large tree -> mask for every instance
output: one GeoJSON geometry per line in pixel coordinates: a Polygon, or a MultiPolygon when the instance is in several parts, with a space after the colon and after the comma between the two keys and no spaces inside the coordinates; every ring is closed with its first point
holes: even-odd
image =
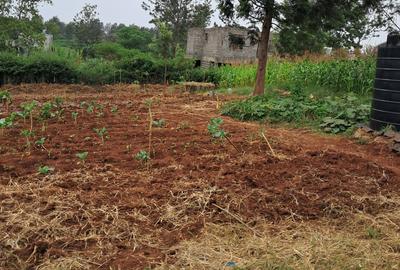
{"type": "Polygon", "coordinates": [[[163,22],[171,29],[175,46],[179,45],[182,47],[186,47],[187,34],[189,27],[206,27],[210,22],[212,14],[211,0],[205,0],[201,1],[193,0],[148,0],[143,2],[142,6],[153,18],[152,23],[156,23],[163,22]]]}
{"type": "Polygon", "coordinates": [[[123,27],[119,29],[116,33],[116,42],[117,42],[126,48],[131,49],[137,49],[143,51],[149,51],[149,45],[152,41],[155,35],[154,30],[142,27],[139,27],[135,25],[132,25],[128,27],[123,27]]]}
{"type": "Polygon", "coordinates": [[[65,31],[66,25],[63,21],[62,23],[58,17],[53,17],[44,23],[44,25],[48,34],[52,34],[54,38],[54,39],[58,39],[64,36],[65,35],[65,31]]]}
{"type": "Polygon", "coordinates": [[[101,41],[104,33],[103,30],[103,24],[98,17],[97,5],[86,4],[80,12],[74,17],[73,22],[74,35],[78,42],[80,47],[87,47],[101,41]]]}
{"type": "Polygon", "coordinates": [[[328,29],[328,35],[327,46],[337,48],[343,47],[350,48],[361,48],[362,46],[361,42],[372,36],[377,32],[381,30],[387,30],[393,27],[393,20],[396,14],[400,14],[399,6],[397,6],[391,1],[380,1],[373,6],[360,5],[355,2],[351,3],[341,10],[342,16],[338,16],[336,21],[333,22],[337,25],[331,29],[328,29]]]}
{"type": "Polygon", "coordinates": [[[39,4],[46,3],[51,4],[52,0],[0,0],[0,49],[14,49],[19,50],[24,49],[28,49],[34,46],[39,46],[44,40],[44,36],[42,32],[43,28],[43,21],[38,12],[38,8],[39,4]]]}
{"type": "Polygon", "coordinates": [[[251,28],[256,29],[260,26],[261,32],[258,36],[259,49],[258,54],[258,67],[254,95],[262,95],[264,92],[266,69],[268,57],[268,43],[271,30],[274,24],[278,25],[286,20],[291,25],[301,25],[305,19],[309,20],[310,25],[318,25],[326,31],[343,28],[340,22],[346,22],[349,18],[349,12],[343,12],[349,10],[355,6],[371,13],[381,13],[386,12],[384,8],[393,7],[396,0],[293,0],[286,0],[282,1],[274,0],[219,0],[219,7],[221,11],[221,18],[225,20],[229,23],[238,18],[248,22],[251,28]]]}

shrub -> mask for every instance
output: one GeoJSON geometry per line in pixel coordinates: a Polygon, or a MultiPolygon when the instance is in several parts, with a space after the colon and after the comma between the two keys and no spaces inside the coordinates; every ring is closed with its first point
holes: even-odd
{"type": "Polygon", "coordinates": [[[107,42],[103,42],[95,45],[90,49],[89,56],[93,58],[100,58],[111,61],[118,60],[129,56],[130,52],[131,51],[125,48],[121,45],[117,43],[107,42]]]}
{"type": "Polygon", "coordinates": [[[19,56],[8,53],[0,53],[0,75],[4,76],[7,83],[20,83],[24,82],[33,83],[43,82],[48,83],[70,83],[76,81],[76,74],[73,63],[62,57],[49,53],[35,53],[29,56],[19,56]]]}
{"type": "Polygon", "coordinates": [[[119,73],[115,66],[113,62],[100,59],[89,59],[82,63],[77,67],[78,81],[88,84],[107,84],[114,83],[119,81],[119,73]]]}
{"type": "Polygon", "coordinates": [[[351,93],[341,97],[328,97],[321,99],[310,98],[300,95],[292,95],[285,97],[269,94],[262,96],[252,97],[245,100],[232,102],[227,104],[223,107],[222,114],[236,118],[240,120],[266,120],[273,123],[279,123],[284,122],[308,125],[320,128],[324,131],[330,133],[338,133],[345,132],[359,123],[367,121],[369,116],[370,108],[370,104],[363,104],[351,93]]]}

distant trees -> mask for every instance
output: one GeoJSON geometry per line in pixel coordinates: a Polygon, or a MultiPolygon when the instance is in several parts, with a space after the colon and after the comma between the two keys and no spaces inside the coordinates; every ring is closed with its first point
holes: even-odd
{"type": "Polygon", "coordinates": [[[177,46],[184,47],[186,46],[187,34],[189,27],[206,27],[210,22],[213,11],[211,5],[211,0],[204,0],[200,2],[193,0],[147,0],[141,5],[153,18],[152,23],[164,22],[171,30],[173,38],[174,47],[176,48],[177,46]]]}
{"type": "Polygon", "coordinates": [[[44,41],[44,36],[42,32],[43,28],[43,22],[38,12],[38,4],[45,3],[51,4],[52,0],[0,0],[0,49],[6,50],[9,49],[14,49],[18,51],[26,50],[34,46],[39,45],[44,41]]]}
{"type": "MultiPolygon", "coordinates": [[[[346,35],[348,40],[353,37],[360,38],[360,35],[347,35],[357,33],[354,28],[354,21],[363,16],[367,16],[371,14],[382,15],[376,18],[383,18],[388,15],[387,9],[391,9],[396,7],[397,0],[315,0],[311,1],[307,0],[287,0],[283,1],[271,0],[219,0],[219,7],[222,17],[226,22],[231,23],[236,19],[242,19],[249,23],[254,32],[258,31],[258,25],[261,25],[261,30],[257,40],[259,45],[257,74],[254,95],[262,95],[264,91],[266,68],[268,53],[269,37],[273,26],[286,28],[287,33],[291,33],[291,29],[296,30],[298,35],[307,34],[311,34],[311,38],[306,36],[313,46],[317,43],[318,33],[327,33],[340,38],[346,35]],[[302,33],[306,29],[308,31],[302,33]]],[[[359,27],[364,24],[360,23],[359,27]]],[[[302,45],[305,47],[309,45],[302,45]]]]}
{"type": "Polygon", "coordinates": [[[61,20],[57,17],[53,17],[44,23],[44,27],[46,28],[47,33],[53,35],[54,38],[56,39],[65,36],[66,26],[66,24],[60,21],[61,20]]]}
{"type": "Polygon", "coordinates": [[[104,32],[103,31],[103,24],[98,17],[97,5],[86,4],[80,12],[74,17],[73,21],[73,25],[74,35],[78,42],[81,46],[86,47],[92,45],[101,41],[103,37],[104,32]]]}
{"type": "Polygon", "coordinates": [[[155,35],[155,31],[144,27],[140,27],[133,25],[127,26],[122,27],[116,31],[115,35],[116,35],[115,41],[123,46],[128,49],[137,49],[143,51],[149,51],[149,45],[152,41],[155,35]]]}
{"type": "Polygon", "coordinates": [[[335,6],[335,15],[328,17],[322,21],[318,21],[314,19],[310,13],[311,9],[297,4],[297,8],[303,8],[302,15],[299,17],[292,13],[297,12],[296,9],[286,9],[282,18],[279,22],[279,39],[278,48],[281,53],[296,54],[302,54],[306,51],[311,52],[320,52],[323,47],[344,48],[362,48],[361,42],[372,36],[379,30],[385,30],[391,27],[393,18],[396,14],[400,14],[399,8],[394,1],[386,0],[384,1],[348,1],[344,4],[335,6]]]}

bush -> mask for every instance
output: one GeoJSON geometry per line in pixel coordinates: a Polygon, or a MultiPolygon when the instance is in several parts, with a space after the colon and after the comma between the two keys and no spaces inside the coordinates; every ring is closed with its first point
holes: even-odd
{"type": "Polygon", "coordinates": [[[88,60],[80,64],[77,69],[78,81],[87,84],[109,84],[119,82],[119,73],[115,66],[113,62],[100,59],[88,59],[88,60]]]}
{"type": "Polygon", "coordinates": [[[95,45],[90,49],[89,50],[88,55],[92,58],[100,58],[105,59],[111,61],[115,60],[119,60],[123,58],[128,57],[131,52],[118,43],[107,42],[103,42],[95,45]]]}
{"type": "Polygon", "coordinates": [[[147,54],[138,54],[136,55],[132,55],[129,57],[121,59],[117,64],[116,67],[122,71],[122,81],[131,83],[137,81],[143,83],[159,83],[163,81],[164,67],[163,63],[159,60],[154,59],[151,55],[147,54]]]}
{"type": "Polygon", "coordinates": [[[236,118],[240,120],[266,120],[272,123],[281,123],[281,122],[302,124],[317,127],[328,133],[336,133],[345,132],[359,123],[367,121],[370,113],[370,104],[363,104],[351,93],[341,97],[328,97],[321,99],[317,99],[294,94],[286,97],[279,96],[275,94],[267,94],[263,96],[252,97],[248,99],[240,101],[235,101],[227,104],[223,107],[222,114],[236,118]]]}
{"type": "Polygon", "coordinates": [[[14,55],[7,53],[0,53],[0,73],[5,77],[5,81],[9,83],[23,83],[21,82],[36,83],[40,82],[49,83],[70,83],[76,81],[76,72],[72,63],[66,59],[53,54],[41,53],[36,53],[27,57],[14,55]]]}

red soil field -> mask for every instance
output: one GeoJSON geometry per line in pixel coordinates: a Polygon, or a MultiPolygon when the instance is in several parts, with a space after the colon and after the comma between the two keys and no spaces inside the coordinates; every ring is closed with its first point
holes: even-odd
{"type": "MultiPolygon", "coordinates": [[[[200,237],[205,223],[243,223],[250,228],[262,222],[278,222],[289,217],[295,220],[316,220],[323,217],[338,218],[346,211],[362,211],[373,215],[393,206],[389,203],[384,204],[368,199],[371,195],[397,196],[400,189],[400,158],[391,152],[385,144],[374,143],[361,145],[348,138],[320,135],[308,130],[271,127],[266,124],[240,122],[220,115],[217,107],[223,102],[236,97],[220,97],[219,101],[209,95],[174,92],[159,86],[148,86],[143,90],[127,85],[102,87],[47,85],[23,85],[8,87],[14,99],[9,111],[18,111],[20,103],[35,100],[42,104],[58,96],[63,99],[64,117],[49,119],[45,131],[37,117],[39,109],[34,114],[34,142],[44,136],[46,150],[34,145],[28,154],[21,131],[30,127],[29,121],[18,120],[15,126],[4,131],[0,138],[0,251],[0,269],[38,269],[60,265],[74,265],[73,269],[142,269],[164,263],[173,263],[177,252],[176,245],[183,240],[200,237]],[[140,150],[148,150],[149,116],[145,100],[153,99],[152,111],[154,119],[165,119],[166,127],[152,127],[151,160],[146,164],[134,158],[140,150]],[[223,129],[229,132],[231,141],[240,149],[240,154],[226,141],[213,141],[207,131],[207,125],[212,117],[224,118],[223,129]],[[84,100],[87,104],[93,101],[103,106],[103,110],[95,109],[92,114],[79,106],[84,100]],[[93,128],[107,128],[109,137],[103,144],[93,128]],[[46,176],[38,174],[38,166],[54,167],[54,172],[46,176]],[[262,128],[277,155],[272,154],[265,140],[259,136],[262,128]],[[79,161],[75,154],[85,151],[89,152],[85,164],[79,161]],[[71,112],[78,112],[77,123],[72,119],[71,112]]],[[[7,116],[2,106],[0,118],[7,116]]]]}

